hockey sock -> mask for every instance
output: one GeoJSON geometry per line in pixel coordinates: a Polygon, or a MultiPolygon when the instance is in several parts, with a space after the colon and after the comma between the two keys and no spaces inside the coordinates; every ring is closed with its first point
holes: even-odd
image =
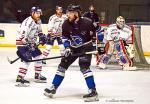
{"type": "Polygon", "coordinates": [[[46,45],[46,48],[43,52],[43,57],[46,58],[49,54],[52,47],[51,45],[46,45]]]}
{"type": "Polygon", "coordinates": [[[35,73],[36,73],[40,74],[42,70],[42,66],[35,66],[35,73]]]}
{"type": "Polygon", "coordinates": [[[86,82],[87,85],[89,89],[91,89],[95,88],[95,84],[93,75],[91,70],[90,70],[86,71],[86,73],[84,75],[86,82]]]}
{"type": "Polygon", "coordinates": [[[54,78],[52,83],[55,87],[59,87],[59,86],[63,80],[65,75],[65,73],[58,71],[57,72],[54,78]]]}

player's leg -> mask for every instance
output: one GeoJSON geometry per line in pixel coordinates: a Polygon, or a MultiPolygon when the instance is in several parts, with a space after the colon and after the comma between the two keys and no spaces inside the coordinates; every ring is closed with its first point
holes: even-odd
{"type": "MultiPolygon", "coordinates": [[[[46,77],[45,77],[41,75],[42,69],[42,61],[38,61],[34,63],[35,71],[35,75],[34,79],[35,77],[35,82],[40,83],[45,83],[46,81],[46,77]]],[[[32,51],[32,57],[35,59],[41,59],[42,57],[42,52],[37,48],[36,47],[34,51],[32,51]]]]}
{"type": "Polygon", "coordinates": [[[121,41],[115,42],[115,50],[117,51],[117,55],[119,60],[118,60],[121,65],[123,65],[123,70],[136,70],[136,67],[131,67],[133,66],[133,62],[132,61],[128,55],[126,51],[125,47],[123,43],[123,40],[119,40],[121,41]]]}
{"type": "Polygon", "coordinates": [[[29,63],[27,62],[22,62],[20,67],[19,68],[19,72],[17,76],[16,82],[27,83],[28,83],[30,82],[24,79],[26,74],[27,74],[28,66],[29,68],[29,63]]]}
{"type": "Polygon", "coordinates": [[[27,73],[28,68],[30,63],[24,61],[22,60],[27,60],[31,59],[31,55],[30,54],[27,50],[27,47],[23,46],[24,47],[19,46],[18,48],[17,46],[18,50],[17,53],[20,58],[21,58],[22,62],[20,67],[19,68],[19,72],[17,76],[16,82],[19,82],[18,86],[23,86],[23,84],[26,85],[23,83],[28,83],[30,82],[24,79],[27,73]]]}
{"type": "Polygon", "coordinates": [[[87,86],[89,90],[89,93],[83,96],[84,100],[88,102],[89,101],[97,101],[98,99],[98,94],[96,90],[94,79],[92,71],[91,72],[90,67],[92,55],[85,55],[79,58],[79,63],[80,69],[84,76],[87,86]]]}
{"type": "MultiPolygon", "coordinates": [[[[52,46],[54,45],[54,42],[55,38],[53,37],[49,37],[51,38],[47,41],[46,46],[46,48],[43,52],[43,58],[49,57],[47,56],[49,55],[51,48],[52,50],[52,46]]],[[[46,60],[45,60],[41,62],[44,63],[42,64],[46,65],[46,60]]]]}
{"type": "Polygon", "coordinates": [[[63,80],[65,76],[65,72],[68,68],[77,58],[78,57],[74,57],[70,56],[66,58],[62,58],[61,61],[61,63],[59,65],[56,73],[52,82],[52,86],[50,88],[46,88],[44,91],[44,95],[48,97],[52,98],[54,94],[55,94],[58,87],[59,87],[63,80]]]}
{"type": "Polygon", "coordinates": [[[106,44],[105,49],[105,54],[104,54],[100,57],[100,61],[98,65],[99,68],[101,69],[105,69],[107,64],[108,64],[111,57],[113,53],[114,49],[114,45],[112,41],[110,41],[106,44]]]}

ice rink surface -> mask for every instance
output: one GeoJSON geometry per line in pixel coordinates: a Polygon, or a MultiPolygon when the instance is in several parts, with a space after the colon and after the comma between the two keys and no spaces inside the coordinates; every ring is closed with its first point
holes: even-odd
{"type": "MultiPolygon", "coordinates": [[[[21,61],[17,61],[17,62],[13,64],[9,64],[6,57],[9,56],[10,59],[14,59],[17,57],[15,53],[17,49],[13,48],[0,48],[0,104],[85,104],[87,103],[83,101],[82,96],[88,92],[85,81],[83,76],[79,70],[79,68],[75,62],[66,72],[65,78],[63,82],[57,91],[57,92],[53,99],[48,98],[43,95],[44,90],[46,87],[50,87],[52,81],[58,66],[60,59],[56,59],[50,60],[47,61],[47,66],[43,68],[43,70],[42,74],[48,78],[47,83],[44,84],[38,83],[33,82],[34,72],[33,64],[30,65],[26,78],[27,79],[31,81],[31,83],[29,87],[15,87],[15,83],[16,77],[18,73],[18,69],[20,62],[21,61]]],[[[97,102],[91,102],[86,104],[150,104],[150,71],[148,70],[128,71],[122,71],[119,66],[115,66],[109,65],[107,70],[100,70],[95,67],[94,65],[94,61],[93,60],[91,68],[93,72],[95,79],[97,90],[99,94],[99,101],[97,102]]],[[[57,56],[59,54],[58,50],[53,50],[49,57],[53,56],[57,56]]]]}

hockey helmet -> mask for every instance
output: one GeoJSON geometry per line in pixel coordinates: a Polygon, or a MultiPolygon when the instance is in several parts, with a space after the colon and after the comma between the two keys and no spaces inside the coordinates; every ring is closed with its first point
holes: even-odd
{"type": "Polygon", "coordinates": [[[125,24],[125,20],[122,16],[118,16],[116,20],[116,23],[118,27],[122,29],[123,28],[125,24]]]}
{"type": "Polygon", "coordinates": [[[40,12],[42,16],[42,9],[41,11],[40,7],[32,7],[31,9],[31,13],[34,12],[40,12]]]}
{"type": "Polygon", "coordinates": [[[67,11],[74,11],[81,12],[81,9],[80,5],[74,5],[70,4],[67,9],[67,11]]]}
{"type": "Polygon", "coordinates": [[[56,10],[63,10],[63,8],[62,7],[57,5],[56,8],[56,10]]]}

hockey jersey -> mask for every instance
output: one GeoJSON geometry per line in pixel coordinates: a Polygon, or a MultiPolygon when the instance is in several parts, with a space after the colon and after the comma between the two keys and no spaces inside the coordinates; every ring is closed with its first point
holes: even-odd
{"type": "Polygon", "coordinates": [[[131,36],[132,35],[132,31],[130,27],[126,25],[125,25],[123,29],[119,29],[116,24],[114,24],[110,25],[107,29],[107,37],[106,35],[107,40],[114,40],[115,41],[120,39],[121,38],[124,40],[128,40],[131,36]]]}
{"type": "Polygon", "coordinates": [[[67,16],[63,14],[61,17],[59,17],[55,14],[53,15],[49,18],[48,27],[48,33],[53,32],[51,33],[57,34],[58,33],[62,33],[62,26],[63,22],[67,19],[67,16]]]}
{"type": "Polygon", "coordinates": [[[18,29],[17,33],[16,42],[17,47],[18,46],[22,46],[26,44],[27,43],[37,43],[37,38],[39,33],[42,32],[41,24],[41,20],[40,20],[36,22],[33,20],[31,16],[30,16],[26,18],[22,23],[18,29]]]}

